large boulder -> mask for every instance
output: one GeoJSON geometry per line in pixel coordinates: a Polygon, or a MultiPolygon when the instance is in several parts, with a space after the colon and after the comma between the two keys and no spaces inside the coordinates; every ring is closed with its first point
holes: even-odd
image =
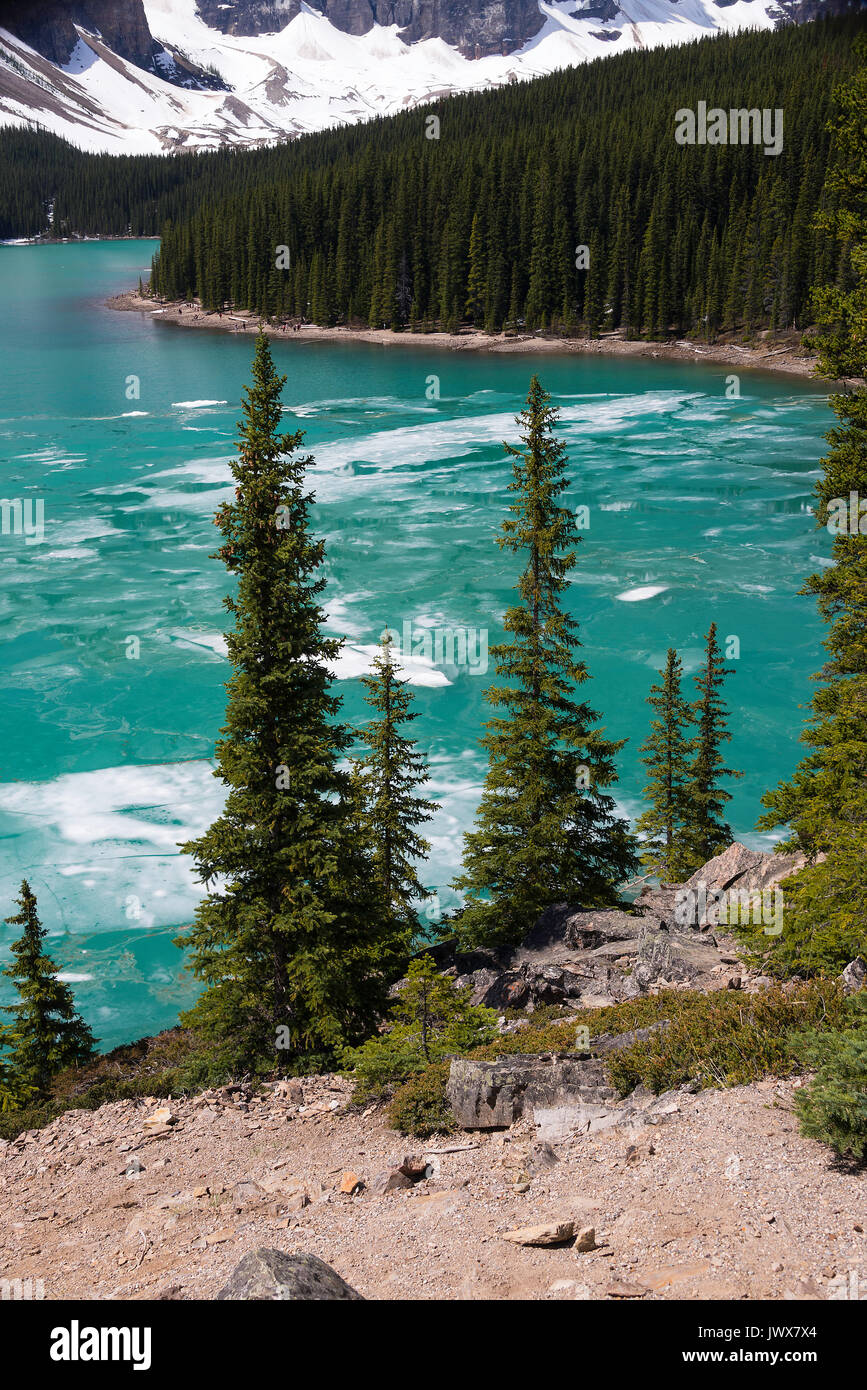
{"type": "Polygon", "coordinates": [[[576,952],[595,950],[613,942],[629,942],[641,935],[642,917],[617,909],[580,910],[561,902],[546,908],[514,954],[512,966],[525,962],[556,964],[574,957],[576,952]]]}
{"type": "Polygon", "coordinates": [[[451,1061],[446,1097],[455,1117],[463,1129],[492,1129],[509,1127],[521,1118],[538,1118],[539,1113],[571,1106],[606,1108],[617,1101],[617,1092],[608,1083],[604,1074],[602,1058],[670,1026],[666,1019],[648,1027],[614,1035],[604,1034],[591,1042],[592,1055],[572,1054],[515,1055],[490,1062],[462,1058],[451,1061]]]}
{"type": "Polygon", "coordinates": [[[216,1295],[217,1300],[253,1301],[363,1301],[362,1296],[339,1276],[331,1267],[317,1257],[309,1254],[291,1254],[268,1248],[260,1248],[244,1256],[231,1275],[227,1283],[216,1295]]]}
{"type": "Polygon", "coordinates": [[[707,910],[707,898],[713,903],[715,895],[724,894],[736,889],[738,893],[757,894],[776,888],[806,863],[804,856],[796,854],[783,855],[751,850],[738,842],[733,842],[726,850],[702,866],[687,880],[678,896],[679,900],[678,923],[683,926],[704,927],[717,924],[715,912],[707,910]],[[684,911],[687,901],[691,910],[684,911]],[[692,895],[687,899],[683,889],[692,895]]]}
{"type": "Polygon", "coordinates": [[[452,1060],[446,1094],[448,1102],[460,1126],[466,1129],[492,1129],[509,1127],[524,1115],[531,1116],[537,1107],[551,1107],[578,1097],[593,1103],[614,1099],[617,1093],[605,1082],[601,1061],[576,1055],[549,1055],[517,1055],[491,1062],[462,1059],[452,1060]]]}
{"type": "Polygon", "coordinates": [[[719,962],[720,956],[714,939],[667,929],[664,925],[647,927],[640,940],[632,976],[644,990],[660,979],[670,982],[691,983],[701,975],[709,973],[719,962]]]}

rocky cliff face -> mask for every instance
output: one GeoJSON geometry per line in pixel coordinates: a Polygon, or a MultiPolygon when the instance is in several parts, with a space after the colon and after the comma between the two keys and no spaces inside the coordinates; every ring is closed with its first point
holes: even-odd
{"type": "MultiPolygon", "coordinates": [[[[472,57],[511,52],[539,32],[546,20],[536,0],[319,0],[315,6],[340,30],[355,35],[367,33],[375,24],[399,26],[403,40],[408,44],[437,36],[472,57]]],[[[227,9],[224,0],[199,0],[198,11],[208,25],[225,33],[240,35],[256,35],[280,30],[301,11],[301,0],[238,0],[227,9]]]]}
{"type": "Polygon", "coordinates": [[[79,24],[90,32],[98,32],[107,46],[117,54],[141,67],[152,68],[154,54],[159,48],[151,34],[141,0],[29,0],[25,5],[19,0],[0,0],[0,24],[51,61],[62,65],[67,63],[78,39],[74,25],[79,24]]]}

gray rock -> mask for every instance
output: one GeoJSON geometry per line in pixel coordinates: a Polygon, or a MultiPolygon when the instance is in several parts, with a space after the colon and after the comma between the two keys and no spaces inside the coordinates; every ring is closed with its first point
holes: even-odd
{"type": "Polygon", "coordinates": [[[558,1165],[560,1161],[558,1156],[548,1142],[536,1141],[531,1146],[528,1156],[528,1170],[533,1176],[558,1165]]]}
{"type": "Polygon", "coordinates": [[[446,1096],[458,1123],[465,1129],[488,1129],[508,1127],[525,1114],[532,1115],[538,1107],[550,1107],[580,1098],[592,1104],[614,1099],[617,1093],[606,1083],[600,1061],[574,1055],[518,1055],[492,1062],[458,1059],[452,1060],[446,1096]]]}
{"type": "Polygon", "coordinates": [[[854,960],[847,965],[841,975],[844,991],[849,994],[858,992],[864,985],[867,974],[867,964],[861,956],[857,956],[854,960]]]}
{"type": "MultiPolygon", "coordinates": [[[[735,889],[740,893],[760,893],[764,890],[775,888],[805,864],[805,856],[797,854],[774,854],[751,850],[738,842],[733,842],[726,850],[695,871],[682,887],[693,891],[695,898],[703,887],[709,897],[735,889]]],[[[684,913],[685,904],[681,897],[678,918],[679,925],[701,927],[715,924],[715,916],[709,912],[702,913],[698,901],[689,904],[697,909],[690,920],[686,920],[684,913]]]]}
{"type": "Polygon", "coordinates": [[[633,975],[643,990],[659,979],[691,983],[700,975],[710,973],[720,960],[720,953],[713,939],[683,931],[672,930],[665,927],[647,926],[640,941],[633,975]]]}
{"type": "Polygon", "coordinates": [[[644,1028],[635,1029],[617,1035],[603,1034],[592,1040],[592,1053],[597,1056],[604,1056],[614,1051],[624,1049],[640,1041],[644,1041],[656,1032],[664,1031],[670,1027],[670,1020],[665,1019],[644,1028]]]}
{"type": "Polygon", "coordinates": [[[315,1256],[308,1254],[288,1254],[275,1249],[259,1248],[243,1257],[226,1284],[216,1295],[217,1300],[255,1301],[362,1301],[362,1296],[342,1279],[331,1267],[315,1256]]]}
{"type": "Polygon", "coordinates": [[[369,1191],[376,1195],[384,1195],[390,1192],[403,1189],[411,1189],[414,1185],[412,1179],[397,1168],[380,1171],[368,1183],[369,1191]]]}

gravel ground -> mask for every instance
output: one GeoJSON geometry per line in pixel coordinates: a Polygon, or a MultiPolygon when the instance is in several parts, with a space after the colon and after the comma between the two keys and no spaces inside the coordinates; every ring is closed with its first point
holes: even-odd
{"type": "Polygon", "coordinates": [[[683,1095],[665,1121],[630,1134],[614,1129],[558,1146],[551,1167],[534,1160],[535,1127],[525,1120],[505,1132],[408,1142],[388,1128],[383,1108],[349,1108],[350,1085],[336,1076],[280,1084],[259,1099],[227,1088],[170,1104],[171,1123],[161,1123],[160,1103],[120,1102],[94,1112],[70,1111],[46,1129],[0,1148],[0,1278],[41,1279],[46,1299],[209,1299],[219,1290],[242,1255],[260,1245],[321,1256],[368,1299],[766,1299],[839,1297],[856,1275],[867,1295],[867,1177],[836,1167],[828,1149],[799,1135],[790,1104],[799,1080],[683,1095]],[[596,1229],[596,1250],[517,1246],[501,1237],[511,1228],[567,1219],[596,1229]],[[370,1182],[409,1153],[428,1153],[432,1174],[406,1189],[375,1195],[370,1182]],[[354,1194],[339,1191],[347,1171],[365,1182],[354,1194]]]}

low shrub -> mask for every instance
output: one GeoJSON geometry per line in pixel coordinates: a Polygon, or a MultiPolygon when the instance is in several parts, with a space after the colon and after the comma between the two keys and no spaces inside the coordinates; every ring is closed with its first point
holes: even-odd
{"type": "Polygon", "coordinates": [[[795,1105],[802,1133],[829,1145],[841,1158],[863,1163],[867,1160],[867,992],[862,991],[846,1002],[844,1026],[838,1031],[827,1032],[806,1031],[794,1036],[791,1043],[793,1056],[798,1063],[817,1070],[808,1085],[796,1094],[795,1105]]]}
{"type": "Polygon", "coordinates": [[[389,1122],[398,1132],[421,1138],[427,1138],[436,1133],[450,1134],[458,1127],[444,1096],[450,1068],[449,1061],[441,1061],[431,1065],[405,1083],[396,1093],[389,1108],[389,1122]]]}
{"type": "MultiPolygon", "coordinates": [[[[694,1080],[704,1087],[742,1085],[769,1075],[787,1076],[798,1069],[790,1050],[790,1036],[795,1029],[832,1030],[845,1018],[845,997],[837,981],[819,980],[791,985],[772,987],[753,995],[727,990],[708,995],[693,991],[670,990],[595,1010],[579,1011],[567,1022],[535,1024],[468,1053],[473,1059],[490,1060],[512,1055],[578,1051],[577,1029],[586,1026],[593,1037],[622,1033],[667,1020],[670,1026],[607,1056],[604,1067],[611,1083],[624,1096],[640,1084],[657,1093],[694,1080]]],[[[432,1129],[413,1130],[416,1112],[420,1123],[443,1130],[443,1117],[452,1118],[444,1097],[449,1069],[443,1062],[422,1071],[397,1093],[391,1109],[404,1133],[428,1134],[432,1129]],[[424,1099],[416,1111],[416,1097],[424,1099]]]]}
{"type": "Polygon", "coordinates": [[[640,1084],[656,1094],[691,1080],[703,1087],[745,1085],[768,1075],[785,1076],[797,1070],[790,1048],[790,1033],[799,1028],[832,1029],[843,1016],[844,995],[837,981],[819,980],[795,985],[769,987],[755,994],[724,990],[708,995],[692,993],[657,996],[666,1000],[670,1027],[611,1055],[607,1067],[611,1082],[623,1096],[640,1084]]]}

